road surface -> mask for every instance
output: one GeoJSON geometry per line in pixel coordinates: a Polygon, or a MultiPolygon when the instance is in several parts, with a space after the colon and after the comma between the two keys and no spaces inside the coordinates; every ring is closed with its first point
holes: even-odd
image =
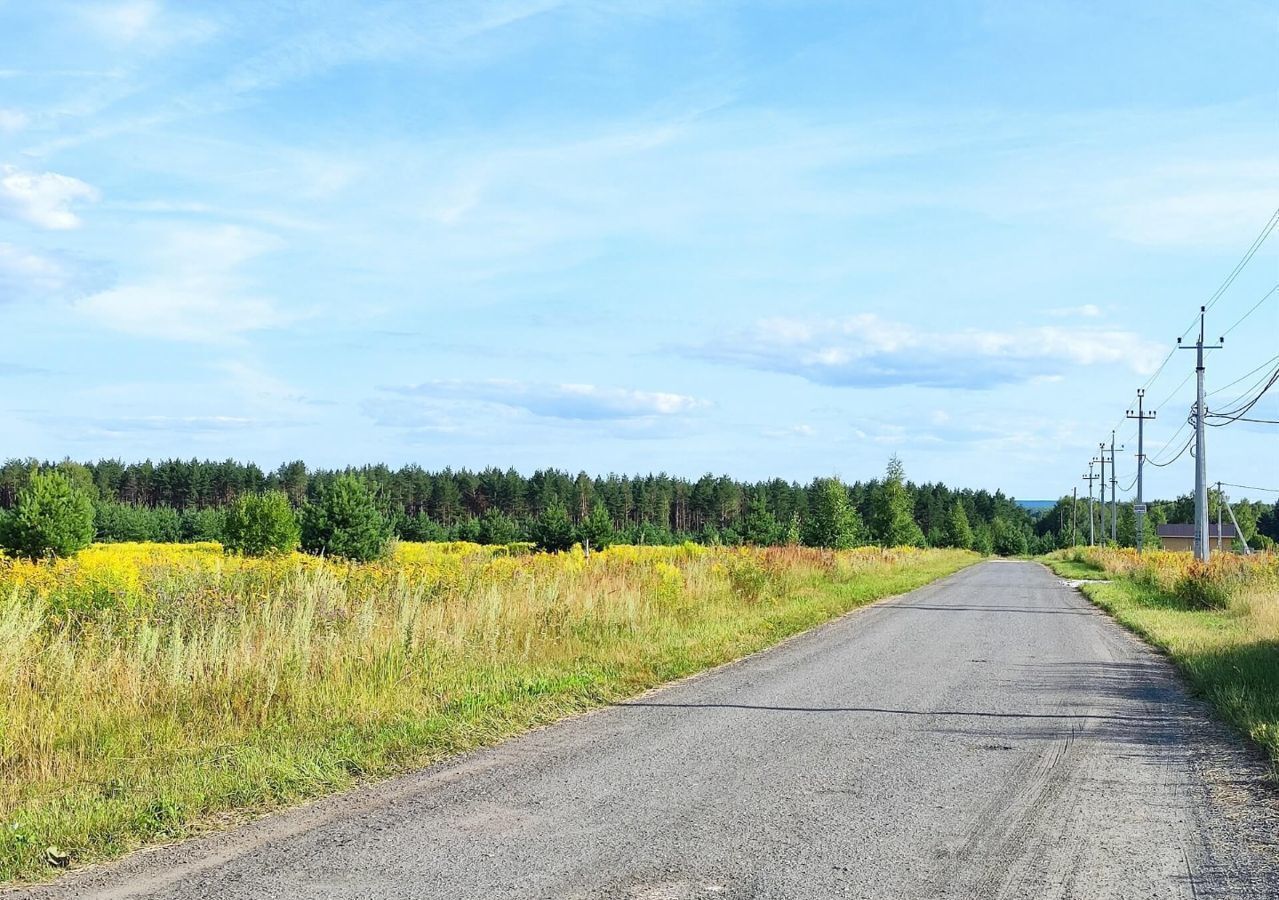
{"type": "Polygon", "coordinates": [[[1036,563],[988,562],[904,596],[861,610],[748,659],[604,710],[575,718],[439,766],[274,816],[231,832],[129,857],[120,864],[81,872],[31,897],[214,898],[805,898],[1279,898],[1279,808],[1260,761],[1188,694],[1169,665],[1036,563]]]}

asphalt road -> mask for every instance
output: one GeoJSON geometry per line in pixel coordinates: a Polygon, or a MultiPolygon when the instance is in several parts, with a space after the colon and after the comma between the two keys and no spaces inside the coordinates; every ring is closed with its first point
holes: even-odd
{"type": "Polygon", "coordinates": [[[436,767],[268,818],[228,833],[133,856],[119,864],[79,873],[31,897],[285,898],[893,898],[1279,898],[1279,806],[1259,760],[1188,695],[1170,666],[1036,563],[992,562],[849,616],[733,665],[436,767]]]}

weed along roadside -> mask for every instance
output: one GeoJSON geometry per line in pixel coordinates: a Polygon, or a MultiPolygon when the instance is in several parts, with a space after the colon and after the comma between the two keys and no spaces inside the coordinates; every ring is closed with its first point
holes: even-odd
{"type": "Polygon", "coordinates": [[[753,652],[865,603],[913,589],[978,561],[978,555],[959,550],[657,547],[614,546],[586,557],[579,551],[550,554],[466,544],[399,544],[387,559],[355,564],[294,553],[256,558],[224,554],[219,544],[99,544],[58,562],[0,560],[0,677],[4,681],[0,880],[45,880],[61,867],[108,859],[133,849],[431,762],[753,652]]]}
{"type": "Polygon", "coordinates": [[[1229,721],[1246,733],[1269,754],[1273,774],[1279,778],[1279,553],[1271,552],[1246,557],[1219,553],[1206,565],[1195,561],[1190,554],[1155,551],[1139,555],[1134,550],[1085,548],[1054,552],[1044,561],[1062,577],[1107,580],[1079,585],[1082,592],[1116,619],[1168,654],[1195,687],[1229,721]]]}

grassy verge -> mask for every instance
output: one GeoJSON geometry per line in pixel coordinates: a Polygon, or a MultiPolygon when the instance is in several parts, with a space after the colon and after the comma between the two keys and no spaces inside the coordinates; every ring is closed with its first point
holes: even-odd
{"type": "Polygon", "coordinates": [[[1110,578],[1108,582],[1080,586],[1087,597],[1124,625],[1167,653],[1199,694],[1211,702],[1222,715],[1269,753],[1273,777],[1279,777],[1279,577],[1279,557],[1264,557],[1250,561],[1224,558],[1216,567],[1196,567],[1180,554],[1151,554],[1142,559],[1121,551],[1066,552],[1051,555],[1044,560],[1057,574],[1070,578],[1110,578]]]}
{"type": "Polygon", "coordinates": [[[868,602],[918,587],[978,560],[960,551],[646,548],[621,547],[600,553],[503,557],[475,547],[402,547],[394,560],[359,567],[300,558],[254,561],[228,558],[208,545],[183,548],[148,546],[98,548],[57,565],[0,564],[0,881],[50,878],[58,865],[95,861],[438,760],[744,655],[868,602]]]}

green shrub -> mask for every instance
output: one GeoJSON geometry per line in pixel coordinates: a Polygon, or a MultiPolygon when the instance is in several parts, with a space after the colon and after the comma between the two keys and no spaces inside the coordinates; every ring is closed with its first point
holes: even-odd
{"type": "Polygon", "coordinates": [[[747,543],[758,546],[769,546],[778,542],[781,536],[782,529],[773,513],[768,508],[766,500],[762,497],[756,497],[750,501],[743,525],[743,532],[742,536],[747,543]]]}
{"type": "Polygon", "coordinates": [[[262,494],[243,494],[227,509],[223,529],[223,545],[228,550],[250,556],[260,556],[272,553],[290,552],[299,545],[299,523],[286,494],[277,490],[262,494]]]}
{"type": "Polygon", "coordinates": [[[131,541],[177,542],[183,539],[181,515],[171,507],[148,507],[111,501],[100,501],[96,504],[95,521],[97,540],[105,543],[131,541]]]}
{"type": "Polygon", "coordinates": [[[533,538],[539,549],[549,552],[565,551],[571,548],[574,542],[574,530],[566,509],[563,504],[557,501],[551,501],[546,507],[533,525],[533,538]]]}
{"type": "Polygon", "coordinates": [[[994,543],[992,529],[984,523],[981,523],[973,529],[972,549],[984,555],[991,555],[994,551],[994,543]]]}
{"type": "Polygon", "coordinates": [[[94,535],[94,507],[90,493],[82,487],[75,486],[67,475],[58,470],[45,473],[33,473],[27,485],[19,492],[15,509],[0,522],[0,546],[17,556],[36,558],[48,556],[69,556],[92,542],[94,535]]]}
{"type": "Polygon", "coordinates": [[[459,541],[478,542],[480,534],[479,520],[473,517],[465,517],[448,528],[448,540],[459,541]]]}
{"type": "Polygon", "coordinates": [[[302,511],[302,546],[307,552],[361,561],[373,560],[383,555],[391,535],[391,528],[364,482],[354,476],[342,475],[322,487],[316,500],[307,504],[302,511]]]}
{"type": "Polygon", "coordinates": [[[407,541],[424,542],[441,542],[449,540],[448,528],[432,520],[426,512],[419,512],[412,516],[402,516],[396,524],[395,530],[400,538],[407,541]]]}
{"type": "Polygon", "coordinates": [[[1014,556],[1027,554],[1029,548],[1026,533],[1015,524],[998,517],[992,522],[992,542],[994,552],[1001,556],[1014,556]]]}
{"type": "Polygon", "coordinates": [[[182,540],[187,542],[224,541],[225,536],[226,510],[210,507],[199,509],[187,509],[181,514],[180,525],[182,540]]]}
{"type": "Polygon", "coordinates": [[[945,546],[963,549],[971,549],[974,545],[975,536],[970,524],[965,508],[959,500],[955,500],[947,512],[944,530],[945,546]]]}
{"type": "Polygon", "coordinates": [[[820,479],[815,485],[804,530],[804,543],[810,546],[840,549],[847,549],[864,543],[865,534],[863,524],[857,509],[851,505],[846,486],[835,478],[820,479]]]}
{"type": "Polygon", "coordinates": [[[515,521],[495,508],[489,508],[480,519],[479,543],[489,545],[504,545],[517,541],[521,535],[519,526],[515,521]]]}
{"type": "Polygon", "coordinates": [[[1183,602],[1189,605],[1209,609],[1225,609],[1230,605],[1231,590],[1225,579],[1215,576],[1206,566],[1194,565],[1176,580],[1173,589],[1174,595],[1183,602]]]}
{"type": "Polygon", "coordinates": [[[616,537],[612,520],[605,506],[600,502],[596,502],[589,516],[582,523],[579,529],[579,533],[584,544],[589,543],[589,548],[601,550],[615,543],[616,537]]]}

